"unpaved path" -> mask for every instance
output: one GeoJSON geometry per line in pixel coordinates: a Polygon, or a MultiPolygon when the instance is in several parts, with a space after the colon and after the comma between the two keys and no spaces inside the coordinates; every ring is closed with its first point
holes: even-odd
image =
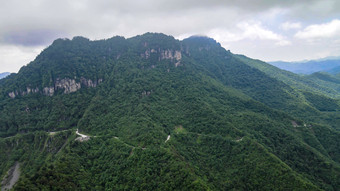
{"type": "Polygon", "coordinates": [[[165,143],[170,140],[170,136],[169,134],[165,142],[165,143]]]}
{"type": "Polygon", "coordinates": [[[85,141],[88,141],[90,138],[90,136],[79,133],[78,129],[77,128],[76,134],[80,136],[82,136],[75,139],[76,140],[81,142],[85,141]]]}
{"type": "Polygon", "coordinates": [[[14,166],[9,170],[6,176],[1,183],[1,191],[10,190],[18,180],[20,175],[20,171],[19,169],[20,165],[17,161],[14,166]]]}
{"type": "Polygon", "coordinates": [[[244,137],[241,138],[234,141],[238,142],[242,141],[244,137]]]}
{"type": "Polygon", "coordinates": [[[78,132],[78,130],[77,128],[76,134],[82,137],[83,138],[89,137],[86,135],[82,134],[78,132]]]}
{"type": "Polygon", "coordinates": [[[60,132],[70,131],[68,130],[59,130],[61,131],[56,131],[52,132],[54,131],[48,132],[48,134],[52,136],[60,132]]]}

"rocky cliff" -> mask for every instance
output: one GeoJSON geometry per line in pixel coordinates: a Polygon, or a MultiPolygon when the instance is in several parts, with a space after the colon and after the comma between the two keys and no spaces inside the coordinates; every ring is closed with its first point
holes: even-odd
{"type": "Polygon", "coordinates": [[[68,94],[76,91],[83,87],[95,87],[102,82],[102,79],[95,80],[87,79],[81,76],[80,80],[65,78],[63,79],[57,78],[54,84],[54,86],[47,87],[43,87],[41,91],[38,87],[33,88],[31,87],[27,87],[26,90],[16,90],[8,93],[8,97],[14,98],[18,96],[24,96],[31,93],[41,93],[48,96],[53,96],[57,90],[63,90],[63,94],[68,94]]]}

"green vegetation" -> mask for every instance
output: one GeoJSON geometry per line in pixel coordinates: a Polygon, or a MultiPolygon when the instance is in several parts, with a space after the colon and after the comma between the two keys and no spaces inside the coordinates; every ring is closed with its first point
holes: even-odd
{"type": "Polygon", "coordinates": [[[289,114],[312,122],[325,124],[329,125],[333,128],[339,130],[340,118],[340,113],[338,112],[340,108],[340,88],[339,90],[340,80],[333,76],[323,73],[317,73],[307,76],[302,76],[286,71],[277,68],[271,65],[261,61],[251,59],[241,55],[235,56],[241,61],[251,67],[259,70],[265,73],[269,76],[294,88],[294,90],[289,92],[290,96],[290,100],[286,103],[290,103],[293,108],[287,108],[281,107],[278,109],[283,109],[289,114]]]}
{"type": "Polygon", "coordinates": [[[1,177],[17,161],[21,163],[22,171],[21,178],[13,190],[337,190],[340,186],[340,132],[339,101],[324,93],[324,89],[305,85],[298,77],[278,72],[278,77],[269,75],[264,71],[267,67],[259,68],[251,65],[260,63],[225,50],[212,39],[204,37],[193,37],[180,41],[162,34],[147,33],[133,38],[114,37],[106,40],[94,41],[79,37],[69,40],[58,39],[32,62],[14,74],[0,81],[0,154],[0,163],[1,177]],[[81,78],[103,81],[95,87],[84,86],[71,93],[64,93],[64,89],[54,85],[58,79],[72,79],[77,83],[82,83],[81,78]],[[90,140],[81,142],[76,141],[76,128],[83,134],[91,135],[90,140]],[[54,87],[55,93],[50,96],[44,94],[43,87],[54,87]],[[37,93],[19,94],[28,88],[40,88],[37,93]],[[9,92],[20,92],[14,98],[10,98],[9,92]],[[169,134],[171,140],[166,141],[169,134]]]}
{"type": "Polygon", "coordinates": [[[323,73],[317,73],[305,76],[303,76],[277,68],[269,64],[262,61],[248,58],[242,55],[236,55],[237,58],[244,63],[263,72],[272,77],[289,85],[294,88],[320,94],[323,94],[333,98],[339,99],[340,97],[339,81],[332,79],[333,77],[323,73]]]}

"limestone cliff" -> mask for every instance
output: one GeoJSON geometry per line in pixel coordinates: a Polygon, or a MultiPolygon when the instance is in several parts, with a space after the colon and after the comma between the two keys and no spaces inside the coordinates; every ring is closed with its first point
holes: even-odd
{"type": "Polygon", "coordinates": [[[83,77],[82,76],[78,82],[76,79],[65,78],[63,79],[57,78],[54,84],[54,86],[47,87],[43,87],[41,92],[38,87],[34,88],[28,87],[24,91],[20,90],[16,90],[8,93],[8,97],[14,98],[18,96],[24,96],[33,93],[41,93],[48,96],[53,96],[57,90],[63,90],[63,93],[66,94],[70,93],[75,92],[81,88],[84,87],[95,87],[102,82],[102,79],[95,80],[87,79],[83,77]]]}
{"type": "Polygon", "coordinates": [[[63,89],[65,94],[71,93],[76,91],[80,89],[81,88],[81,84],[80,82],[76,82],[75,79],[72,79],[66,78],[64,79],[57,79],[55,83],[54,89],[56,90],[61,89],[63,89]]]}
{"type": "Polygon", "coordinates": [[[160,49],[156,49],[150,48],[152,49],[148,49],[140,55],[141,57],[147,59],[149,58],[151,54],[159,54],[159,61],[161,60],[168,59],[176,61],[180,61],[182,57],[181,53],[182,52],[178,50],[174,50],[166,49],[167,50],[160,49]]]}
{"type": "MultiPolygon", "coordinates": [[[[140,55],[143,58],[148,59],[151,55],[152,54],[158,54],[158,61],[165,60],[170,60],[174,62],[175,67],[177,67],[181,65],[181,61],[182,57],[181,51],[177,50],[173,50],[169,49],[164,50],[159,48],[158,50],[152,48],[150,49],[145,50],[145,52],[140,55]]],[[[155,65],[152,65],[151,68],[155,68],[155,65]]]]}

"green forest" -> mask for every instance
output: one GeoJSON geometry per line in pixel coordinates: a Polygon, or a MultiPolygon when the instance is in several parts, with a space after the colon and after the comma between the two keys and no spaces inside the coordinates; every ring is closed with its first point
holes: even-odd
{"type": "Polygon", "coordinates": [[[340,91],[338,78],[322,74],[311,76],[301,76],[281,70],[266,63],[227,51],[214,39],[196,36],[179,41],[171,36],[158,33],[148,33],[130,38],[117,36],[109,39],[92,41],[83,37],[75,37],[71,39],[57,39],[31,62],[17,73],[0,80],[0,175],[3,180],[14,163],[20,163],[20,178],[12,190],[325,190],[334,191],[340,189],[340,91]],[[90,139],[80,141],[77,129],[90,139]]]}

